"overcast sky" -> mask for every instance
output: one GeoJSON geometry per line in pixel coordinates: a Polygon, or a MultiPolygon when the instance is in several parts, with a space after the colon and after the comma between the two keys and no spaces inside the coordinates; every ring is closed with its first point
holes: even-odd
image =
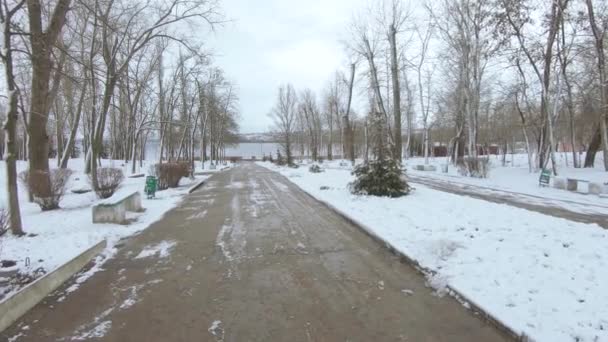
{"type": "Polygon", "coordinates": [[[242,133],[267,132],[273,121],[267,116],[274,102],[278,86],[289,81],[298,89],[309,87],[319,93],[337,68],[343,68],[349,62],[341,41],[345,36],[353,13],[365,7],[367,0],[265,0],[261,1],[241,0],[222,0],[224,12],[233,21],[218,30],[210,44],[216,54],[215,61],[239,87],[242,133]]]}

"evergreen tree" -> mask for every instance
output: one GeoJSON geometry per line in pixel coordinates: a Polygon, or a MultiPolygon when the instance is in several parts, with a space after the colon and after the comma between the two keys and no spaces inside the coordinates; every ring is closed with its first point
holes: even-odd
{"type": "Polygon", "coordinates": [[[354,170],[352,174],[356,176],[356,180],[349,184],[352,194],[388,197],[400,197],[408,194],[412,190],[402,176],[400,165],[397,161],[387,156],[387,152],[385,138],[385,123],[382,114],[378,112],[371,119],[374,159],[358,166],[354,170]]]}

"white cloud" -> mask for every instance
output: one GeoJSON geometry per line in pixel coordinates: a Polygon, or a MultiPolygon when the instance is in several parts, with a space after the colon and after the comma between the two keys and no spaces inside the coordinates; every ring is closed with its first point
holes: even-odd
{"type": "Polygon", "coordinates": [[[225,0],[223,6],[226,14],[232,21],[219,30],[209,44],[218,55],[216,61],[239,86],[240,105],[242,117],[241,132],[262,132],[268,129],[272,121],[267,115],[273,105],[278,84],[290,82],[297,88],[309,87],[318,93],[322,90],[333,71],[346,65],[346,54],[340,42],[346,33],[348,24],[353,12],[362,8],[367,0],[346,1],[301,0],[293,1],[271,0],[267,1],[225,0]]]}

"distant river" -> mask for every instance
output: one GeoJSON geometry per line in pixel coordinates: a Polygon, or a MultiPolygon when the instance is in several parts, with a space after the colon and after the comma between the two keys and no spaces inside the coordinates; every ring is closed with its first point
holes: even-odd
{"type": "Polygon", "coordinates": [[[280,145],[276,143],[239,143],[239,144],[232,146],[226,148],[226,156],[229,157],[233,156],[236,157],[242,157],[248,159],[252,158],[254,155],[257,159],[261,159],[265,155],[267,156],[271,154],[276,157],[277,150],[280,149],[280,145]]]}
{"type": "MultiPolygon", "coordinates": [[[[273,157],[276,157],[278,149],[281,149],[281,154],[283,152],[279,143],[240,143],[226,148],[226,157],[241,157],[246,159],[250,159],[255,156],[257,159],[261,159],[264,155],[268,157],[271,153],[273,157]]],[[[158,145],[157,141],[148,141],[146,148],[146,158],[154,160],[158,158],[158,145]]],[[[299,146],[294,146],[293,152],[294,156],[299,156],[300,152],[299,146]]],[[[322,148],[321,153],[325,153],[322,148]]],[[[196,154],[198,157],[198,148],[196,154]]],[[[336,154],[340,152],[333,152],[336,154]]]]}

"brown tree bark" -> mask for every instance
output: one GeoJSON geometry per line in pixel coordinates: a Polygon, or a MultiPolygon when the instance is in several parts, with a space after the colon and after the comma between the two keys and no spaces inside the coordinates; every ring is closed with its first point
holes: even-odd
{"type": "Polygon", "coordinates": [[[347,151],[348,157],[354,166],[355,160],[354,135],[353,125],[350,116],[352,103],[354,83],[356,68],[356,64],[351,62],[350,69],[350,76],[348,86],[348,95],[346,112],[344,116],[344,122],[343,127],[345,131],[344,134],[346,142],[346,146],[345,150],[347,151]]]}
{"type": "MultiPolygon", "coordinates": [[[[606,31],[605,27],[600,28],[597,24],[592,0],[586,0],[587,7],[588,11],[589,21],[595,41],[597,60],[597,67],[599,82],[601,87],[600,94],[601,102],[603,110],[601,111],[600,118],[600,124],[599,126],[601,139],[600,143],[603,151],[604,161],[604,167],[607,172],[608,170],[608,97],[608,77],[606,69],[606,58],[604,48],[604,42],[606,31]]],[[[587,161],[588,155],[585,162],[585,167],[587,167],[587,161]]],[[[595,153],[593,153],[593,157],[595,157],[595,153]]]]}
{"type": "Polygon", "coordinates": [[[8,199],[9,227],[14,235],[20,236],[24,235],[21,220],[17,180],[18,176],[16,166],[17,154],[16,126],[18,119],[18,91],[13,68],[12,47],[12,18],[23,6],[26,0],[22,0],[16,4],[13,8],[9,9],[7,3],[0,3],[0,18],[3,24],[3,44],[0,55],[4,66],[5,76],[9,100],[7,110],[5,121],[3,127],[6,134],[6,153],[5,158],[7,171],[6,184],[8,199]]]}
{"type": "Polygon", "coordinates": [[[584,164],[584,168],[593,168],[596,154],[600,147],[602,139],[601,129],[599,124],[594,130],[593,137],[589,145],[586,155],[584,164]]]}
{"type": "Polygon", "coordinates": [[[399,70],[397,52],[396,39],[397,31],[394,23],[390,25],[389,37],[391,60],[391,73],[393,96],[393,106],[394,128],[394,136],[393,157],[401,165],[402,153],[402,136],[401,113],[401,93],[399,81],[399,70]]]}
{"type": "MultiPolygon", "coordinates": [[[[49,105],[52,101],[49,90],[50,77],[53,66],[51,58],[51,53],[64,25],[71,0],[58,0],[50,18],[47,29],[43,28],[42,8],[40,0],[27,0],[30,33],[32,74],[31,89],[31,100],[29,118],[29,138],[28,142],[29,158],[29,171],[43,171],[48,173],[49,169],[48,155],[49,151],[49,137],[47,133],[47,128],[49,109],[49,105]]],[[[50,191],[50,180],[47,179],[48,186],[50,191]]]]}

